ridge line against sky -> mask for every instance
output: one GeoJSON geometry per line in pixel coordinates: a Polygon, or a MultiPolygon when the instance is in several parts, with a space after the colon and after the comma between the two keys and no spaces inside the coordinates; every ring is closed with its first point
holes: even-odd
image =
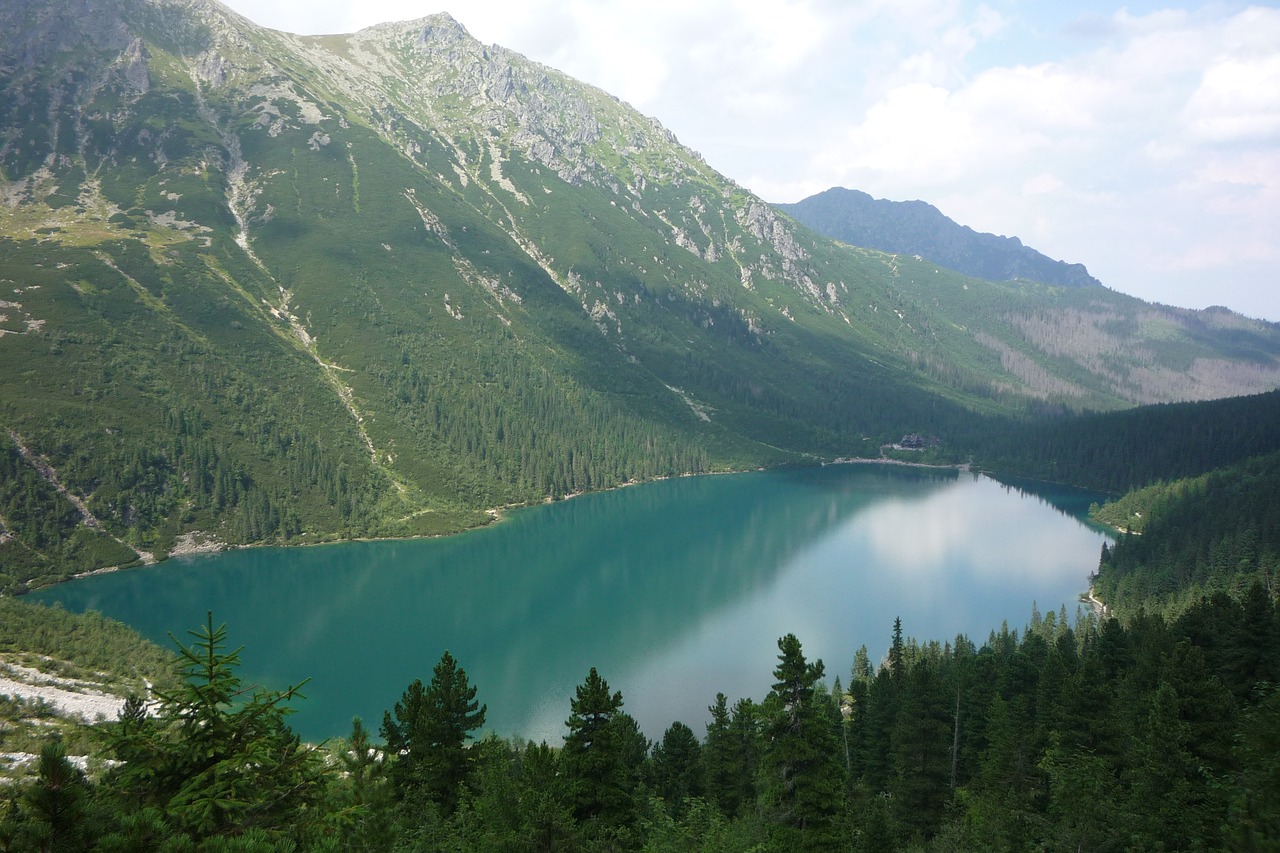
{"type": "Polygon", "coordinates": [[[1029,3],[1016,0],[781,0],[743,4],[740,0],[465,0],[363,0],[222,0],[259,25],[302,34],[351,32],[374,24],[448,12],[482,42],[501,45],[599,87],[658,120],[716,169],[771,202],[791,202],[836,185],[895,200],[922,199],[975,230],[1013,236],[1053,258],[1082,263],[1108,287],[1152,301],[1193,308],[1223,305],[1253,317],[1280,320],[1280,8],[1240,3],[1029,3]]]}

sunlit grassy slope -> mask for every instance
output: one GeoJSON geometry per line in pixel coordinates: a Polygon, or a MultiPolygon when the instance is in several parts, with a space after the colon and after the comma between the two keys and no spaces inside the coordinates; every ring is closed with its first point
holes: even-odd
{"type": "Polygon", "coordinates": [[[720,175],[656,123],[602,92],[471,37],[447,16],[315,39],[262,30],[211,1],[114,0],[88,19],[71,3],[18,0],[0,10],[0,585],[6,589],[200,546],[451,532],[488,521],[490,509],[660,476],[868,453],[909,431],[945,437],[985,416],[1241,393],[1276,384],[1277,329],[1227,314],[1172,316],[1100,288],[1071,289],[970,279],[913,258],[848,247],[808,232],[720,175]]]}

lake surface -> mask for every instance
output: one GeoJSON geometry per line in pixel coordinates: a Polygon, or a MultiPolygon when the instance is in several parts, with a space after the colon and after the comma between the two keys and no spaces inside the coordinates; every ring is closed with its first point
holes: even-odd
{"type": "Polygon", "coordinates": [[[1021,629],[1035,600],[1043,613],[1065,604],[1070,615],[1097,564],[1104,533],[1082,521],[1096,494],[1040,485],[1036,495],[971,473],[882,465],[834,466],[667,480],[519,511],[492,527],[436,540],[362,542],[303,548],[257,548],[170,560],[156,567],[96,576],[33,593],[31,598],[115,617],[162,644],[204,623],[206,611],[228,626],[231,645],[244,645],[242,679],[277,689],[311,676],[291,725],[307,740],[348,734],[355,714],[374,730],[414,677],[427,682],[444,649],[451,650],[488,706],[488,729],[559,744],[575,687],[595,665],[651,739],[680,719],[701,735],[715,693],[761,699],[771,686],[779,636],[796,633],[808,658],[824,658],[828,679],[847,679],[856,648],[866,643],[874,663],[884,657],[896,615],[908,636],[946,641],[963,632],[980,645],[1004,621],[1021,629]]]}

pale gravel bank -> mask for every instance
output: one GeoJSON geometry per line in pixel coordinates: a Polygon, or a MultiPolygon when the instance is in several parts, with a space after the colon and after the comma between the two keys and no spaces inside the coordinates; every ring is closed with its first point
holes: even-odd
{"type": "Polygon", "coordinates": [[[96,691],[81,693],[46,685],[33,685],[0,677],[0,695],[19,697],[27,701],[43,700],[63,715],[80,717],[87,722],[93,722],[100,717],[107,720],[115,720],[126,701],[120,697],[96,691]]]}
{"type": "Polygon", "coordinates": [[[0,660],[0,694],[20,698],[26,701],[42,700],[56,710],[60,715],[78,717],[87,722],[93,722],[100,718],[108,720],[116,719],[125,702],[124,698],[98,689],[88,683],[54,676],[26,667],[0,660]]]}

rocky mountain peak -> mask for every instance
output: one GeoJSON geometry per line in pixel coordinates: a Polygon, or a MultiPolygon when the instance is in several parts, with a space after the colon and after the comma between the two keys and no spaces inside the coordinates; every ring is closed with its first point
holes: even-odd
{"type": "Polygon", "coordinates": [[[442,47],[455,47],[462,43],[475,41],[468,31],[455,19],[447,13],[440,13],[412,22],[419,30],[417,40],[420,47],[427,50],[433,50],[442,47]]]}

